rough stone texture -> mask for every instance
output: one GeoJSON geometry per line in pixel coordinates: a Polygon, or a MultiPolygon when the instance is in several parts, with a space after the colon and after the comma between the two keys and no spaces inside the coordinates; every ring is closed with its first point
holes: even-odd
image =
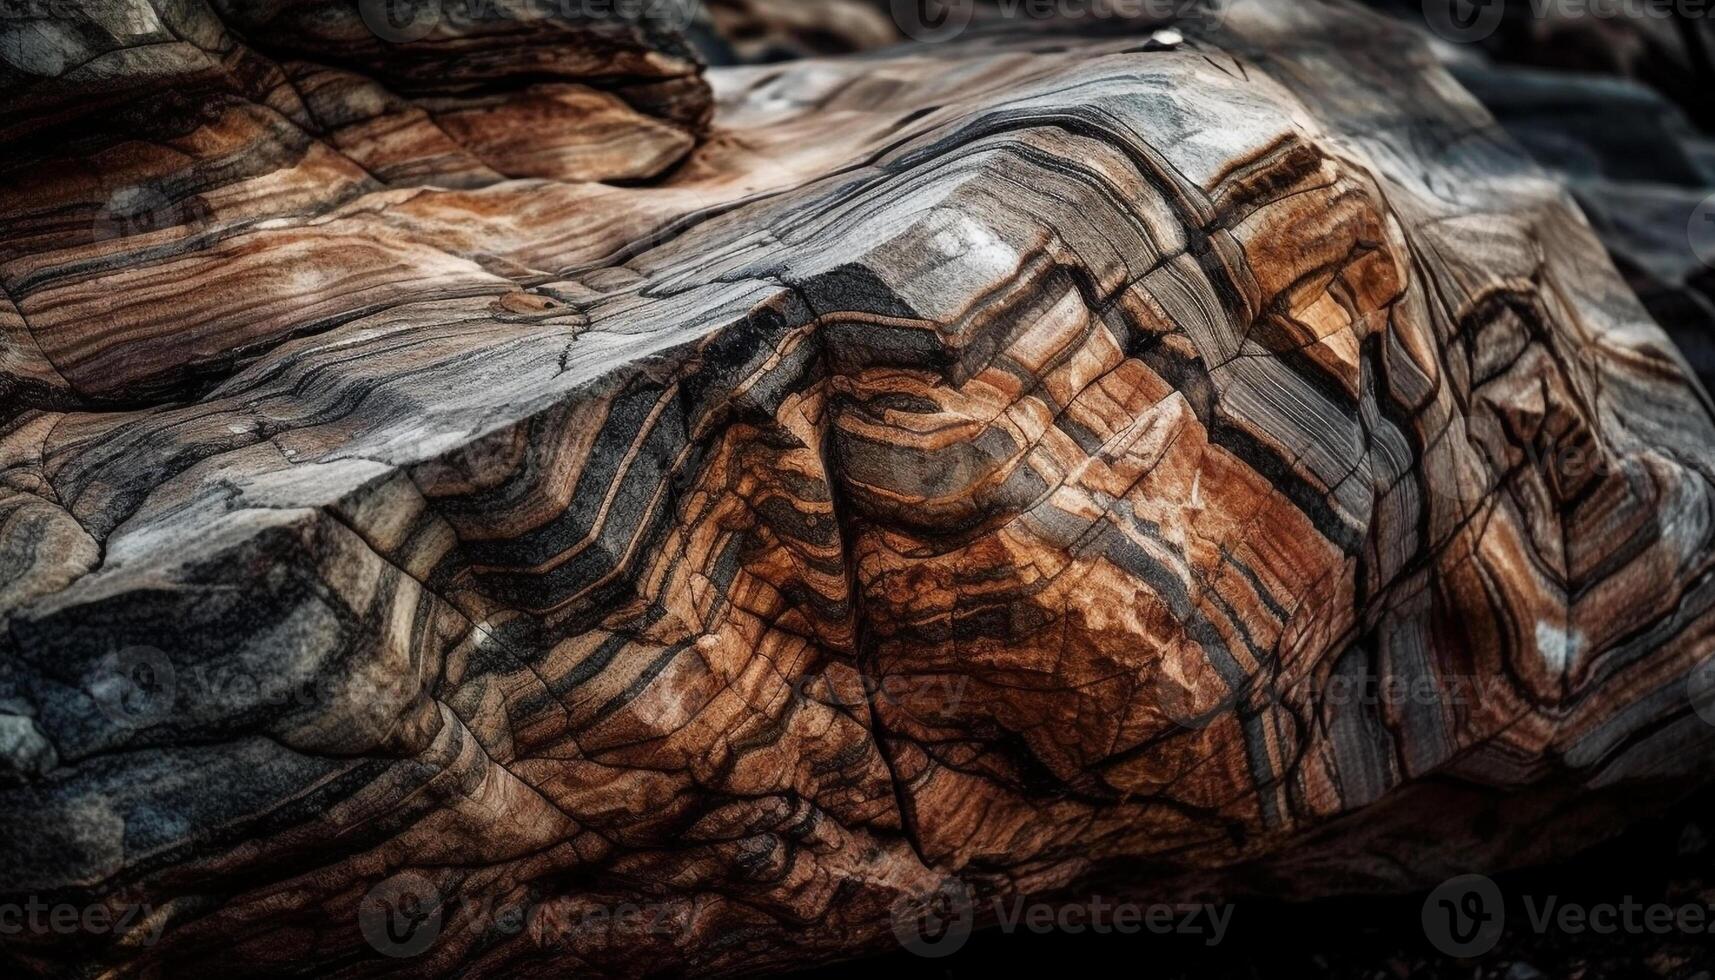
{"type": "MultiPolygon", "coordinates": [[[[1572,4],[1546,6],[1547,16],[1534,18],[1535,5],[1515,3],[1496,8],[1505,14],[1493,34],[1475,43],[1434,45],[1438,56],[1539,164],[1570,189],[1627,282],[1692,365],[1706,389],[1715,386],[1715,226],[1696,226],[1700,206],[1715,200],[1715,104],[1707,95],[1715,86],[1709,51],[1715,50],[1715,19],[1695,16],[1672,18],[1667,4],[1618,6],[1607,16],[1571,16],[1572,4]]],[[[1433,39],[1424,5],[1406,0],[1370,0],[1433,39]]]]}
{"type": "MultiPolygon", "coordinates": [[[[1692,127],[1674,107],[1648,88],[1612,78],[1473,66],[1460,69],[1457,76],[1534,156],[1570,188],[1630,286],[1690,362],[1706,389],[1715,385],[1715,264],[1715,247],[1703,255],[1688,245],[1688,229],[1704,201],[1715,200],[1715,142],[1692,127]]],[[[1715,244],[1714,227],[1700,237],[1715,244]]]]}
{"type": "MultiPolygon", "coordinates": [[[[124,0],[72,8],[76,16],[6,20],[7,44],[0,48],[0,148],[7,152],[0,204],[9,224],[0,252],[8,296],[0,312],[0,392],[9,393],[7,417],[19,408],[138,407],[197,395],[280,343],[412,300],[505,294],[527,273],[501,241],[458,238],[457,227],[431,231],[413,210],[436,207],[444,193],[543,182],[535,208],[602,212],[610,225],[619,207],[579,208],[605,182],[656,178],[687,156],[708,121],[711,97],[688,48],[644,23],[543,19],[529,0],[481,5],[490,17],[399,19],[400,44],[378,36],[350,1],[304,0],[275,4],[124,0]],[[394,234],[392,223],[423,228],[394,234]]],[[[602,233],[574,216],[550,226],[601,247],[602,233]]],[[[458,208],[437,218],[457,222],[458,208]]]]}
{"type": "Polygon", "coordinates": [[[707,72],[714,98],[663,25],[518,21],[444,26],[408,45],[376,45],[337,3],[219,4],[184,1],[78,21],[77,44],[8,24],[0,121],[5,410],[0,419],[0,899],[147,904],[151,914],[118,936],[22,935],[4,955],[32,972],[278,973],[545,976],[761,971],[894,946],[899,910],[937,891],[1053,893],[1099,881],[1296,896],[1415,887],[1446,874],[1554,855],[1705,779],[1714,735],[1686,694],[1715,631],[1715,413],[1686,364],[1621,280],[1574,205],[1410,35],[1347,4],[1247,3],[1183,41],[993,33],[926,50],[707,72]],[[359,933],[364,894],[407,870],[445,898],[437,941],[408,962],[381,957],[359,933]],[[645,904],[666,927],[637,933],[587,911],[645,904]]]}

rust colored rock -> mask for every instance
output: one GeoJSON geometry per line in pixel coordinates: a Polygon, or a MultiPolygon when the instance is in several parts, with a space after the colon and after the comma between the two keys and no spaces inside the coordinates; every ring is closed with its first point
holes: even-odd
{"type": "Polygon", "coordinates": [[[1442,876],[1559,854],[1708,777],[1714,733],[1691,696],[1715,631],[1715,418],[1707,395],[1619,277],[1576,209],[1409,35],[1354,7],[1255,0],[1173,42],[992,33],[935,48],[701,73],[662,23],[450,23],[400,45],[362,36],[347,4],[161,2],[74,22],[77,42],[12,25],[5,45],[0,256],[0,818],[0,897],[147,911],[107,934],[9,936],[4,957],[31,972],[523,976],[741,973],[893,949],[901,910],[940,890],[1001,897],[1115,883],[1162,893],[1259,889],[1295,896],[1417,888],[1442,876]],[[410,892],[422,930],[375,931],[410,892]],[[624,929],[595,911],[647,907],[653,928],[624,929]]]}

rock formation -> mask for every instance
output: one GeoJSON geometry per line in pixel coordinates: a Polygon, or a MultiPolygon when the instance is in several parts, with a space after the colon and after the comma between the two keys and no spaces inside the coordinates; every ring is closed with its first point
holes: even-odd
{"type": "Polygon", "coordinates": [[[98,903],[125,927],[6,936],[5,959],[34,973],[552,976],[739,973],[888,950],[921,900],[1131,886],[1162,894],[1387,891],[1565,852],[1709,776],[1715,713],[1696,698],[1715,633],[1715,407],[1569,200],[1410,33],[1352,5],[1255,0],[1165,34],[998,31],[883,54],[702,71],[671,17],[570,19],[522,2],[383,20],[342,0],[132,0],[0,23],[0,818],[0,902],[98,903]],[[420,886],[421,949],[376,940],[361,909],[399,894],[420,886]],[[646,928],[591,913],[643,907],[646,928]]]}

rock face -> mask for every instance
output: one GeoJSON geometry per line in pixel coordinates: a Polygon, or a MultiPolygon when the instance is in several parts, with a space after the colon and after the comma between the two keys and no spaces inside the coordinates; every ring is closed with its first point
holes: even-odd
{"type": "MultiPolygon", "coordinates": [[[[0,202],[9,223],[1,257],[8,281],[0,391],[16,392],[15,409],[140,407],[196,397],[279,343],[413,300],[507,294],[521,272],[500,241],[469,242],[467,248],[386,229],[444,192],[534,180],[584,188],[654,178],[683,160],[708,122],[711,95],[687,49],[652,24],[531,18],[532,3],[481,6],[489,16],[452,20],[435,5],[396,5],[391,21],[374,5],[331,0],[283,3],[133,2],[88,5],[40,21],[9,21],[8,60],[0,62],[0,141],[10,164],[0,202]]],[[[578,221],[559,226],[567,237],[598,238],[578,221]]]]}
{"type": "Polygon", "coordinates": [[[1694,711],[1715,628],[1715,419],[1708,396],[1617,274],[1575,207],[1410,36],[1353,6],[1254,1],[1172,39],[995,34],[885,55],[700,72],[664,22],[541,20],[528,4],[386,42],[345,3],[161,1],[3,26],[0,497],[0,901],[102,905],[123,928],[9,936],[4,956],[32,972],[563,975],[715,974],[771,969],[891,947],[918,899],[1076,890],[1098,880],[1165,891],[1320,893],[1397,889],[1566,850],[1708,776],[1715,730],[1694,711]],[[377,931],[377,902],[424,928],[377,931]]]}

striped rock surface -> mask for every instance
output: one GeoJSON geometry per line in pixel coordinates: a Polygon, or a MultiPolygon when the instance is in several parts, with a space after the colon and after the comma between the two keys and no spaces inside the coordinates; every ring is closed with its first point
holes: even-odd
{"type": "Polygon", "coordinates": [[[100,935],[9,936],[4,956],[35,972],[271,973],[527,976],[737,973],[892,948],[926,896],[1047,893],[1109,883],[1166,894],[1388,890],[1559,853],[1707,777],[1715,729],[1698,717],[1715,623],[1715,424],[1709,399],[1624,285],[1573,205],[1411,39],[1353,6],[1258,1],[1165,45],[1146,38],[989,35],[920,50],[699,73],[648,25],[444,24],[399,46],[367,44],[330,3],[162,2],[8,39],[3,134],[4,419],[0,451],[0,901],[102,903],[127,923],[100,935]],[[365,914],[415,888],[422,949],[399,948],[365,914]],[[599,912],[648,908],[642,927],[599,912]]]}

